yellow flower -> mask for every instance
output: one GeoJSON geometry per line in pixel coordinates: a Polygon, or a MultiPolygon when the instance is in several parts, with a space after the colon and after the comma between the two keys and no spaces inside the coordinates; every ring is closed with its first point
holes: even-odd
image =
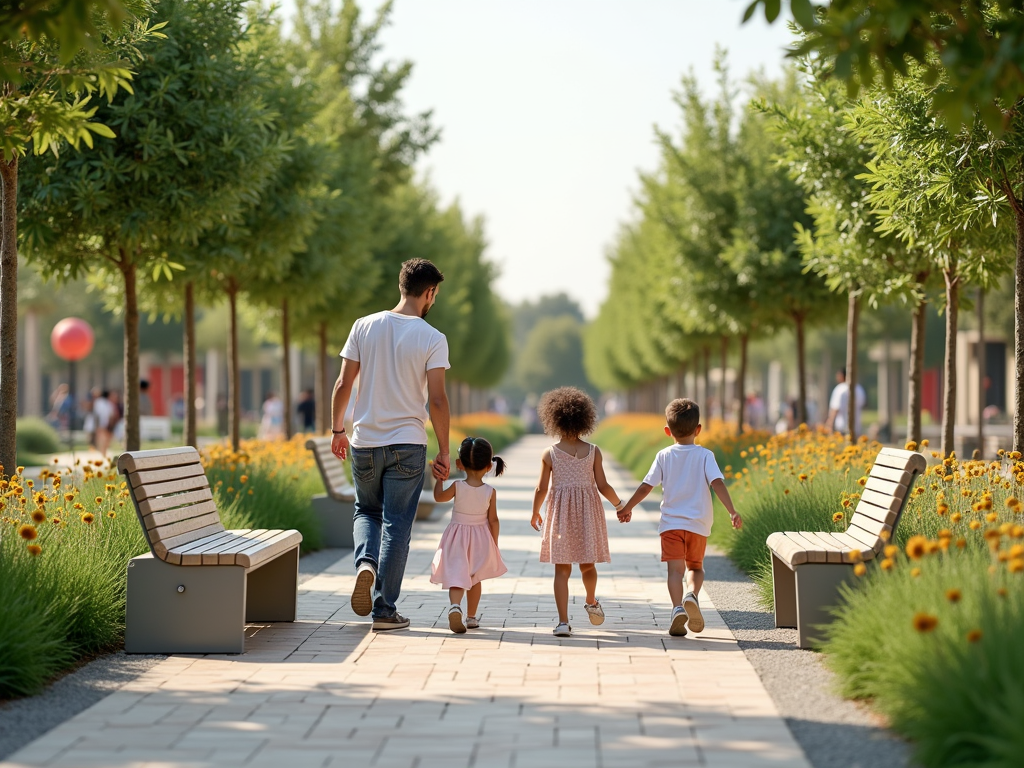
{"type": "Polygon", "coordinates": [[[804,473],[802,473],[798,475],[798,480],[802,482],[806,481],[808,479],[808,475],[804,473]]]}
{"type": "Polygon", "coordinates": [[[860,486],[865,486],[868,480],[868,476],[862,476],[857,481],[860,486]]]}
{"type": "Polygon", "coordinates": [[[112,510],[107,512],[107,517],[112,519],[116,517],[116,513],[112,510]]]}
{"type": "Polygon", "coordinates": [[[51,518],[51,523],[54,525],[60,525],[62,521],[61,522],[61,518],[57,517],[53,517],[55,518],[51,518]]]}
{"type": "Polygon", "coordinates": [[[916,451],[918,447],[917,443],[914,441],[908,441],[905,445],[905,450],[912,451],[916,451]]]}
{"type": "Polygon", "coordinates": [[[835,512],[832,517],[832,521],[835,523],[841,522],[844,518],[844,512],[835,512]]]}
{"type": "Polygon", "coordinates": [[[880,562],[880,566],[883,571],[889,571],[893,569],[895,565],[895,561],[890,558],[885,558],[880,562]]]}
{"type": "Polygon", "coordinates": [[[1015,461],[1021,458],[1022,454],[1018,451],[1012,451],[1009,455],[1010,459],[1015,461]]]}
{"type": "Polygon", "coordinates": [[[910,575],[915,578],[919,577],[921,573],[921,568],[919,567],[915,567],[910,570],[910,575]]]}
{"type": "Polygon", "coordinates": [[[962,519],[962,515],[958,512],[954,512],[950,517],[951,521],[954,523],[958,523],[962,519]]]}
{"type": "Polygon", "coordinates": [[[944,503],[938,505],[936,511],[939,516],[944,516],[948,513],[949,507],[944,503]]]}
{"type": "Polygon", "coordinates": [[[985,516],[987,522],[992,523],[998,521],[998,516],[995,512],[991,512],[985,516]]]}
{"type": "Polygon", "coordinates": [[[91,524],[95,520],[95,516],[90,512],[84,512],[80,517],[81,521],[87,524],[91,524]]]}
{"type": "Polygon", "coordinates": [[[248,482],[249,477],[245,474],[244,474],[239,477],[239,479],[240,483],[244,484],[248,482]]]}
{"type": "Polygon", "coordinates": [[[916,535],[911,537],[908,541],[905,549],[907,556],[914,560],[920,560],[927,552],[928,539],[922,535],[916,535]]]}
{"type": "Polygon", "coordinates": [[[923,439],[920,443],[920,447],[923,448],[927,448],[929,445],[929,440],[927,439],[923,439]]]}
{"type": "Polygon", "coordinates": [[[45,521],[46,517],[45,512],[41,509],[35,509],[31,514],[31,518],[36,524],[41,523],[45,521]]]}
{"type": "Polygon", "coordinates": [[[1017,573],[1024,572],[1024,559],[1013,559],[1008,562],[1007,568],[1010,573],[1017,573]]]}
{"type": "Polygon", "coordinates": [[[997,590],[997,595],[1004,598],[1008,596],[1008,590],[1004,587],[999,587],[997,590]]]}
{"type": "Polygon", "coordinates": [[[883,529],[879,534],[879,538],[883,541],[888,541],[891,537],[891,531],[888,529],[883,529]]]}
{"type": "Polygon", "coordinates": [[[962,594],[960,590],[956,588],[951,588],[946,591],[945,595],[947,600],[951,603],[957,603],[962,599],[962,594]]]}
{"type": "Polygon", "coordinates": [[[42,550],[40,545],[36,544],[30,544],[26,546],[30,555],[34,556],[38,556],[42,550]]]}
{"type": "Polygon", "coordinates": [[[983,634],[980,629],[972,629],[967,633],[966,638],[969,643],[975,643],[979,642],[982,638],[983,634]]]}
{"type": "Polygon", "coordinates": [[[70,502],[74,500],[76,494],[68,492],[70,493],[64,493],[64,499],[66,502],[70,502]]]}
{"type": "Polygon", "coordinates": [[[938,626],[938,617],[924,612],[919,612],[914,615],[912,623],[914,629],[920,633],[927,633],[932,631],[938,626]]]}
{"type": "Polygon", "coordinates": [[[861,563],[857,563],[854,567],[853,571],[856,576],[861,577],[865,575],[867,570],[865,564],[861,563]]]}
{"type": "Polygon", "coordinates": [[[884,547],[884,555],[888,558],[892,558],[896,556],[899,552],[899,548],[895,545],[890,544],[884,547]]]}
{"type": "Polygon", "coordinates": [[[851,563],[857,563],[861,561],[862,553],[859,549],[854,549],[849,552],[848,555],[851,563]]]}
{"type": "Polygon", "coordinates": [[[18,528],[18,533],[21,538],[30,541],[36,539],[38,534],[35,525],[23,524],[18,528]]]}
{"type": "Polygon", "coordinates": [[[1024,545],[1018,544],[1010,547],[1008,551],[1008,556],[1012,558],[1024,558],[1024,545]]]}
{"type": "Polygon", "coordinates": [[[982,526],[981,522],[977,520],[972,520],[969,524],[970,530],[979,530],[982,526]]]}

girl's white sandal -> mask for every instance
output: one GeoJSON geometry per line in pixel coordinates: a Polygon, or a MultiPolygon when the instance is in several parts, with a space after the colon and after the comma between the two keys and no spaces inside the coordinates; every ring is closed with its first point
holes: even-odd
{"type": "Polygon", "coordinates": [[[448,612],[448,618],[449,626],[452,632],[458,634],[462,634],[466,632],[466,626],[464,622],[462,608],[458,605],[451,605],[448,612]]]}
{"type": "Polygon", "coordinates": [[[595,604],[591,605],[586,603],[584,605],[585,609],[589,616],[590,622],[594,625],[598,625],[603,624],[605,617],[604,611],[599,602],[595,599],[595,604]]]}
{"type": "Polygon", "coordinates": [[[479,621],[477,617],[471,616],[466,618],[466,629],[475,629],[479,628],[479,621]]]}
{"type": "Polygon", "coordinates": [[[557,625],[553,631],[554,636],[559,637],[567,637],[571,636],[571,627],[567,622],[562,622],[557,625]]]}

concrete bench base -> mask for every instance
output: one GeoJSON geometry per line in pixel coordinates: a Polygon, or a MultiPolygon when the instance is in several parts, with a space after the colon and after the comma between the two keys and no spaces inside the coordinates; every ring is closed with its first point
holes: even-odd
{"type": "Polygon", "coordinates": [[[353,529],[354,502],[339,501],[325,494],[320,494],[312,497],[312,507],[322,533],[324,546],[331,548],[354,548],[353,529]]]}
{"type": "Polygon", "coordinates": [[[791,567],[773,553],[772,557],[774,602],[776,627],[798,628],[798,648],[811,648],[823,639],[821,628],[831,623],[833,618],[829,610],[839,603],[840,586],[854,579],[853,565],[837,563],[807,563],[791,567]]]}
{"type": "Polygon", "coordinates": [[[242,653],[244,649],[244,631],[246,622],[295,621],[298,572],[298,548],[259,567],[248,571],[241,566],[219,565],[177,566],[155,558],[149,553],[133,558],[128,565],[125,647],[127,653],[242,653]]]}

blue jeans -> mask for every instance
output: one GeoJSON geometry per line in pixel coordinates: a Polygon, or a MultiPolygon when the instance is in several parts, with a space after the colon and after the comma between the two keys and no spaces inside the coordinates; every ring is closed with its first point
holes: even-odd
{"type": "Polygon", "coordinates": [[[395,615],[409,552],[412,527],[423,485],[426,457],[426,445],[398,444],[381,447],[352,449],[353,475],[356,493],[353,527],[355,565],[369,561],[377,570],[372,613],[374,618],[386,618],[395,615]]]}

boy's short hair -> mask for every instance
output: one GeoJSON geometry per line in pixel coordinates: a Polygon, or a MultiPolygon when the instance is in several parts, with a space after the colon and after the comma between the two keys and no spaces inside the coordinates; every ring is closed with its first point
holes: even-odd
{"type": "Polygon", "coordinates": [[[684,438],[693,434],[700,422],[700,410],[696,402],[687,398],[678,398],[669,403],[665,412],[667,424],[673,436],[677,438],[684,438]]]}
{"type": "Polygon", "coordinates": [[[399,277],[399,287],[402,295],[416,298],[421,296],[428,290],[440,284],[445,279],[443,274],[433,263],[425,259],[415,258],[405,261],[402,265],[399,277]]]}

